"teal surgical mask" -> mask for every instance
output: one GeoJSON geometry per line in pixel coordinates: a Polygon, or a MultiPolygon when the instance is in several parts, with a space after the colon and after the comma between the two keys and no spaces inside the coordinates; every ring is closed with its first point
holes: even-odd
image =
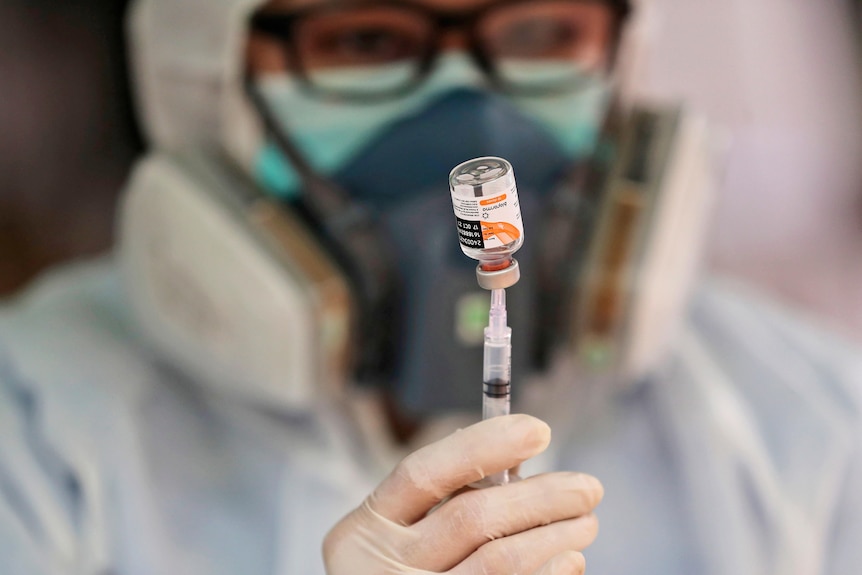
{"type": "MultiPolygon", "coordinates": [[[[453,91],[466,89],[487,90],[485,76],[465,54],[454,53],[442,56],[433,72],[420,88],[403,97],[372,103],[359,103],[329,99],[308,93],[297,80],[285,74],[263,76],[256,81],[255,87],[282,129],[290,136],[313,169],[325,177],[336,173],[386,131],[389,126],[420,113],[438,99],[453,91]]],[[[574,158],[583,156],[592,150],[605,109],[609,92],[608,82],[596,75],[579,72],[576,90],[549,96],[523,96],[510,98],[515,107],[549,133],[567,156],[574,158]]],[[[300,187],[297,174],[273,143],[268,142],[257,155],[254,168],[255,176],[265,188],[280,197],[288,199],[298,192],[300,187]]],[[[356,75],[361,75],[378,85],[399,81],[406,72],[403,66],[396,65],[385,69],[330,72],[323,80],[332,86],[356,84],[356,75]]],[[[552,64],[515,64],[533,76],[554,75],[560,72],[561,66],[552,64]]]]}

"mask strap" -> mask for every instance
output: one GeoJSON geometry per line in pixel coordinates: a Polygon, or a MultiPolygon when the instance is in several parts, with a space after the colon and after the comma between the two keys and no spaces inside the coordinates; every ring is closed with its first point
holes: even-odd
{"type": "Polygon", "coordinates": [[[356,375],[361,383],[381,383],[386,381],[393,364],[395,332],[394,318],[398,318],[399,287],[395,270],[394,255],[384,239],[378,223],[369,210],[354,200],[339,186],[315,172],[287,133],[282,129],[250,78],[246,78],[245,88],[270,137],[301,178],[304,192],[297,201],[299,211],[312,223],[321,240],[345,272],[355,289],[359,307],[359,319],[354,340],[357,344],[356,375]]]}
{"type": "Polygon", "coordinates": [[[618,140],[623,114],[618,97],[610,101],[596,149],[591,156],[575,164],[552,193],[544,213],[545,224],[540,240],[537,263],[537,311],[540,325],[544,327],[537,336],[533,356],[539,369],[548,368],[552,351],[570,335],[568,331],[577,311],[572,307],[580,272],[589,253],[594,234],[594,229],[605,188],[604,182],[608,174],[609,164],[616,152],[608,147],[618,140]]]}

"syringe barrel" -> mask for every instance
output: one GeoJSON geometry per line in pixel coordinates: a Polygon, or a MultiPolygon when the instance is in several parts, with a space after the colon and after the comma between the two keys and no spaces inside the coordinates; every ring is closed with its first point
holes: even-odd
{"type": "Polygon", "coordinates": [[[483,378],[486,396],[508,396],[511,379],[511,337],[512,331],[510,327],[506,327],[500,330],[500,335],[493,334],[489,326],[485,332],[483,378]]]}
{"type": "Polygon", "coordinates": [[[483,419],[489,419],[495,417],[509,415],[510,411],[510,397],[493,397],[485,396],[483,399],[483,419]]]}
{"type": "MultiPolygon", "coordinates": [[[[483,398],[483,419],[486,420],[495,417],[509,415],[510,411],[510,396],[507,394],[503,396],[495,396],[488,393],[488,384],[485,385],[486,392],[483,398]]],[[[474,487],[481,488],[508,484],[511,478],[508,469],[503,471],[489,475],[474,485],[474,487]]],[[[508,390],[508,383],[505,388],[508,390]]]]}

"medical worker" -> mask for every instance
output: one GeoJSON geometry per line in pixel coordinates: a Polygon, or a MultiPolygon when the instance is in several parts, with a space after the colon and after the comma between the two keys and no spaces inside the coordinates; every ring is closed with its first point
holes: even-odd
{"type": "MultiPolygon", "coordinates": [[[[152,147],[130,180],[118,218],[119,246],[110,257],[55,270],[5,307],[0,315],[0,571],[4,574],[485,574],[582,573],[585,553],[591,573],[663,575],[856,574],[862,557],[862,464],[859,393],[862,376],[854,349],[739,285],[717,280],[690,281],[704,206],[690,168],[656,184],[650,210],[627,195],[599,194],[581,169],[622,153],[601,136],[626,116],[630,72],[642,47],[635,32],[642,12],[623,0],[415,0],[379,1],[141,0],[131,9],[130,30],[138,109],[152,147]],[[449,169],[468,158],[498,154],[515,164],[527,238],[518,258],[524,273],[508,299],[514,338],[515,410],[525,414],[479,422],[481,337],[489,296],[476,286],[475,265],[460,253],[446,183],[449,169]],[[522,481],[482,490],[464,489],[484,475],[519,466],[522,481]],[[629,220],[650,213],[633,244],[629,220]],[[626,246],[605,261],[593,256],[609,246],[626,246]],[[606,219],[609,205],[630,217],[606,219]]],[[[656,146],[646,156],[680,167],[691,150],[656,146]]],[[[689,135],[700,133],[680,115],[671,125],[689,135]]]]}

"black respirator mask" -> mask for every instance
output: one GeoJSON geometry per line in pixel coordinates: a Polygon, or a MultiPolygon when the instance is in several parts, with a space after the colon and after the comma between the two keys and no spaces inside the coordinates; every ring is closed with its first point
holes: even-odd
{"type": "MultiPolygon", "coordinates": [[[[481,398],[476,392],[482,360],[482,329],[487,323],[488,293],[477,286],[474,262],[461,253],[447,184],[449,171],[464,160],[485,155],[504,157],[515,164],[525,228],[536,238],[518,253],[524,280],[509,292],[510,323],[516,335],[513,377],[524,375],[531,366],[529,352],[534,349],[536,326],[536,254],[540,244],[543,212],[552,189],[571,168],[572,162],[546,132],[500,96],[472,90],[456,90],[440,98],[420,113],[393,124],[330,180],[368,215],[367,229],[375,228],[375,259],[390,266],[391,274],[377,274],[391,283],[376,292],[387,297],[383,302],[366,302],[366,328],[360,331],[366,343],[381,345],[384,349],[365,352],[386,360],[367,372],[372,382],[376,373],[391,390],[400,406],[415,416],[459,408],[479,408],[481,398]]],[[[352,239],[333,235],[341,260],[354,259],[352,239]]]]}

